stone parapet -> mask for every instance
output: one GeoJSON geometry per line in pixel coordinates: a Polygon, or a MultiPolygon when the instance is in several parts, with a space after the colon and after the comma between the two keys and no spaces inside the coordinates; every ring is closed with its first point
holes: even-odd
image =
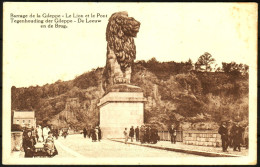
{"type": "Polygon", "coordinates": [[[189,130],[187,131],[183,131],[183,143],[185,144],[194,145],[203,146],[207,146],[220,147],[221,145],[221,138],[220,133],[219,135],[217,131],[203,130],[205,131],[195,130],[189,130]]]}

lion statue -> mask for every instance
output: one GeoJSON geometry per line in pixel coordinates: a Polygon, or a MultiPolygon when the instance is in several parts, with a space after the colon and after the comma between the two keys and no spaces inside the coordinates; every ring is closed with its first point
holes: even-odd
{"type": "Polygon", "coordinates": [[[136,47],[133,39],[137,34],[139,30],[140,23],[133,18],[128,16],[128,12],[119,12],[112,14],[109,20],[106,30],[107,52],[106,56],[107,56],[105,69],[104,70],[102,80],[102,86],[105,91],[110,87],[116,84],[130,84],[131,74],[131,67],[136,57],[136,47]]]}

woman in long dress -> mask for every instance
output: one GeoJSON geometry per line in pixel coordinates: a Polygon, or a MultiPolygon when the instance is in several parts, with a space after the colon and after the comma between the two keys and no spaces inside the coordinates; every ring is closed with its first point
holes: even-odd
{"type": "Polygon", "coordinates": [[[40,125],[38,125],[37,130],[37,137],[38,141],[36,142],[43,142],[43,138],[42,135],[43,137],[42,130],[42,129],[40,125]]]}
{"type": "Polygon", "coordinates": [[[93,129],[91,129],[91,132],[92,142],[96,142],[97,138],[96,131],[93,127],[93,129]]]}
{"type": "Polygon", "coordinates": [[[46,127],[44,127],[42,132],[43,136],[43,139],[45,143],[47,136],[48,138],[48,134],[50,130],[47,125],[46,127]]]}
{"type": "Polygon", "coordinates": [[[145,131],[145,127],[142,125],[140,129],[139,136],[141,144],[143,144],[145,142],[144,139],[145,131]]]}
{"type": "Polygon", "coordinates": [[[23,144],[23,148],[25,153],[25,157],[33,157],[34,155],[36,141],[34,137],[32,136],[32,132],[28,130],[27,129],[24,133],[23,144]]]}

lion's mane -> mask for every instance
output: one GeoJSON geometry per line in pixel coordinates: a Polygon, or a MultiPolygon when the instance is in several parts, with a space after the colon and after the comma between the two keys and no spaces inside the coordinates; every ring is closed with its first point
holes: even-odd
{"type": "Polygon", "coordinates": [[[114,52],[116,56],[117,60],[120,65],[122,71],[124,71],[126,68],[131,66],[136,57],[136,48],[133,37],[135,37],[139,30],[140,24],[141,23],[137,21],[133,18],[128,16],[127,12],[117,12],[112,15],[109,20],[106,31],[106,40],[108,44],[108,45],[114,52]]]}
{"type": "Polygon", "coordinates": [[[103,73],[102,84],[103,90],[107,91],[107,89],[115,84],[121,84],[123,83],[130,84],[131,72],[131,67],[136,57],[136,47],[133,39],[137,34],[139,30],[140,23],[133,18],[128,16],[127,12],[118,12],[113,14],[112,14],[109,20],[106,30],[107,52],[107,59],[105,68],[103,73]]]}

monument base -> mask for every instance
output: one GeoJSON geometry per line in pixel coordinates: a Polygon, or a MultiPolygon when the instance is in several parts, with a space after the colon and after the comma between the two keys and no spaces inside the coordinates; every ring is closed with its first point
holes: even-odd
{"type": "MultiPolygon", "coordinates": [[[[124,136],[123,131],[127,128],[128,132],[132,125],[135,129],[138,125],[139,127],[143,124],[144,118],[144,105],[145,99],[143,96],[143,92],[140,91],[136,92],[126,92],[114,91],[112,92],[108,92],[105,96],[100,99],[100,103],[98,105],[100,109],[100,127],[102,131],[102,137],[105,138],[123,138],[124,136]]],[[[135,87],[138,88],[140,87],[135,87]]]]}

